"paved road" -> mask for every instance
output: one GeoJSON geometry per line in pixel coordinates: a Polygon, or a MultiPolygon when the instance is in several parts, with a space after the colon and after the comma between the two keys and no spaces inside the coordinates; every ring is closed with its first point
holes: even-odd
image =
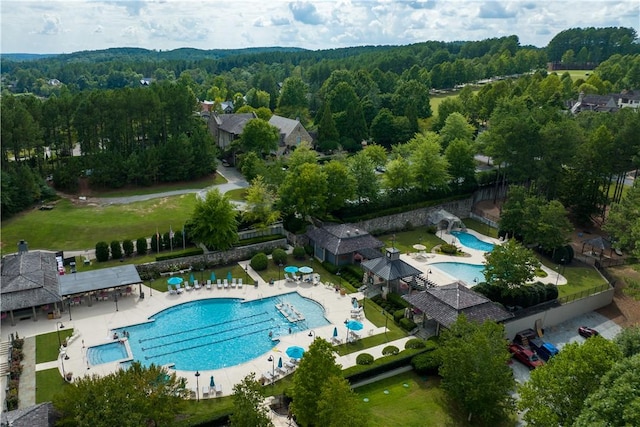
{"type": "MultiPolygon", "coordinates": [[[[243,188],[247,188],[249,184],[239,172],[235,168],[218,165],[217,172],[225,178],[228,182],[224,184],[215,185],[202,189],[188,189],[171,191],[142,195],[123,197],[115,197],[91,198],[91,202],[103,205],[126,204],[154,199],[155,198],[174,196],[184,194],[196,193],[198,198],[203,199],[208,192],[216,187],[222,194],[232,190],[243,188]]],[[[239,202],[233,202],[238,206],[244,205],[239,202]]]]}

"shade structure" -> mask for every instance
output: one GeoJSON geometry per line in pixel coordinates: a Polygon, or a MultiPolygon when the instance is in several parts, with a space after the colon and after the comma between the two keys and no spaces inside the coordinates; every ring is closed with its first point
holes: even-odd
{"type": "Polygon", "coordinates": [[[364,326],[363,323],[360,322],[355,320],[349,320],[346,324],[347,329],[355,331],[362,330],[364,326]]]}
{"type": "Polygon", "coordinates": [[[210,378],[210,386],[211,388],[215,387],[214,377],[212,375],[210,378]]]}
{"type": "Polygon", "coordinates": [[[228,282],[229,280],[230,282],[233,278],[231,271],[229,271],[227,275],[228,282]]]}
{"type": "Polygon", "coordinates": [[[426,246],[421,244],[415,244],[414,243],[413,248],[417,250],[422,251],[426,250],[426,246]]]}
{"type": "Polygon", "coordinates": [[[278,363],[278,368],[282,368],[283,366],[282,356],[281,358],[280,356],[278,363]]]}
{"type": "Polygon", "coordinates": [[[298,268],[297,266],[292,266],[286,266],[284,269],[285,272],[288,273],[293,273],[291,274],[297,273],[299,269],[298,268]]]}
{"type": "Polygon", "coordinates": [[[337,337],[338,335],[338,331],[337,327],[334,327],[333,333],[333,337],[337,337]]]}
{"type": "Polygon", "coordinates": [[[217,280],[215,272],[212,272],[210,278],[211,281],[214,282],[217,280]]]}
{"type": "Polygon", "coordinates": [[[295,359],[299,359],[303,356],[305,351],[304,348],[297,346],[291,346],[286,349],[286,354],[290,357],[295,359]]]}
{"type": "Polygon", "coordinates": [[[167,281],[168,284],[173,285],[180,285],[183,283],[183,279],[180,277],[170,277],[167,281]]]}
{"type": "Polygon", "coordinates": [[[313,268],[312,268],[308,266],[303,266],[298,269],[299,272],[303,274],[308,274],[313,273],[313,268]]]}

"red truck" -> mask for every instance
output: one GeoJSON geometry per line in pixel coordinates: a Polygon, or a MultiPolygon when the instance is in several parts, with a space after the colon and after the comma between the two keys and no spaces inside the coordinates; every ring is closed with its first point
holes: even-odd
{"type": "Polygon", "coordinates": [[[544,365],[543,360],[538,357],[533,351],[518,344],[510,344],[508,348],[511,353],[512,353],[514,358],[526,366],[531,370],[535,369],[537,367],[544,365]]]}

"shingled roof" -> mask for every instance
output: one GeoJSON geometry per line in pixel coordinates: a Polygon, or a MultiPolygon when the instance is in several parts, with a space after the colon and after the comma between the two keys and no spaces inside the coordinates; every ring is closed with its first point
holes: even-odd
{"type": "Polygon", "coordinates": [[[236,135],[242,134],[244,128],[247,122],[258,117],[253,113],[244,113],[242,114],[230,114],[214,115],[215,120],[218,124],[219,129],[231,134],[236,135]]]}
{"type": "Polygon", "coordinates": [[[463,283],[458,281],[447,285],[430,288],[423,291],[401,297],[412,305],[431,317],[443,326],[448,327],[455,322],[458,316],[462,313],[470,320],[481,323],[487,320],[492,320],[498,322],[512,318],[513,314],[508,312],[482,295],[466,287],[463,283]]]}
{"type": "Polygon", "coordinates": [[[332,225],[319,228],[315,228],[307,232],[307,236],[319,246],[336,255],[347,254],[352,253],[367,248],[380,248],[384,246],[384,243],[372,236],[367,232],[357,228],[349,224],[342,224],[338,225],[332,225]]]}
{"type": "Polygon", "coordinates": [[[59,284],[55,254],[41,251],[35,251],[16,255],[5,256],[2,261],[1,286],[1,311],[15,310],[53,303],[60,301],[59,284]]]}
{"type": "Polygon", "coordinates": [[[416,276],[422,274],[422,272],[404,261],[399,259],[391,260],[386,257],[381,257],[379,258],[363,261],[361,265],[365,270],[370,271],[377,276],[385,280],[390,281],[416,276]]]}
{"type": "Polygon", "coordinates": [[[1,426],[22,427],[53,427],[58,417],[55,415],[55,411],[51,402],[46,402],[35,405],[7,412],[2,412],[1,417],[1,426]]]}

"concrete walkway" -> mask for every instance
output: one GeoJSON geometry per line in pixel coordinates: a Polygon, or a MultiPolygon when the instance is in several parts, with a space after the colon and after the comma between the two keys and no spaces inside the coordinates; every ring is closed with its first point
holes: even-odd
{"type": "Polygon", "coordinates": [[[23,352],[24,356],[22,363],[23,368],[19,383],[19,408],[26,408],[36,404],[36,365],[35,361],[36,349],[36,337],[26,337],[24,340],[23,352]]]}

